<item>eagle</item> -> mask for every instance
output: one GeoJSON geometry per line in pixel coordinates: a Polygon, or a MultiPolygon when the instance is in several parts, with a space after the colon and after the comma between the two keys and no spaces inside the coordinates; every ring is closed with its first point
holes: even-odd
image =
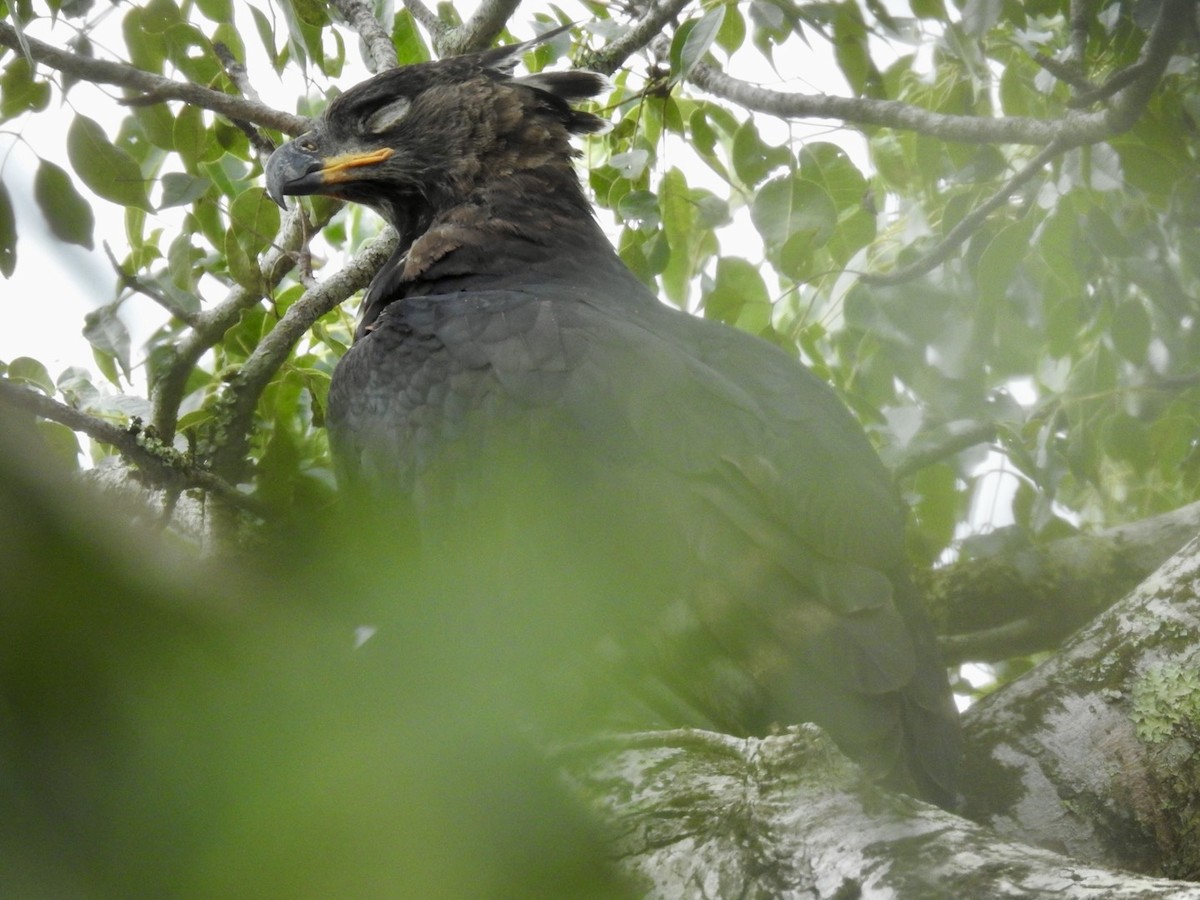
{"type": "Polygon", "coordinates": [[[956,796],[960,744],[956,712],[932,632],[906,567],[903,510],[893,483],[859,424],[831,389],[789,353],[758,337],[666,305],[625,266],[598,224],[576,173],[571,137],[601,131],[607,123],[574,105],[607,89],[604,77],[582,70],[513,74],[524,53],[561,29],[528,42],[386,70],[336,96],[309,131],[275,150],[265,168],[267,191],[282,206],[286,196],[320,194],[371,207],[394,227],[399,243],[365,293],[354,343],[335,366],[325,420],[339,481],[388,503],[400,498],[420,527],[443,527],[484,504],[513,542],[546,542],[545,558],[594,574],[610,589],[599,617],[609,629],[597,643],[613,693],[629,693],[643,725],[708,727],[746,736],[801,722],[817,723],[852,757],[883,783],[947,806],[956,796]],[[550,485],[556,502],[540,503],[550,485]],[[577,534],[571,554],[558,553],[577,534]]]}

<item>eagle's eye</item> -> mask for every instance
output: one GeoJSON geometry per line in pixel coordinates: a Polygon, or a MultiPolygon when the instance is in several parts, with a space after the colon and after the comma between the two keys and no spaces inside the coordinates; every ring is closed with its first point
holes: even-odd
{"type": "Polygon", "coordinates": [[[374,112],[367,120],[366,125],[368,130],[374,133],[380,133],[388,130],[396,125],[408,112],[411,106],[411,101],[406,97],[400,97],[391,101],[374,112]]]}

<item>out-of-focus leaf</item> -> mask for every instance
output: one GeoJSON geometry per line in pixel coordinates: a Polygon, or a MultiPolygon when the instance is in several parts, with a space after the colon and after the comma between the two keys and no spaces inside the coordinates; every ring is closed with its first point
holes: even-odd
{"type": "Polygon", "coordinates": [[[827,241],[837,224],[837,210],[827,192],[820,186],[805,179],[790,175],[767,182],[758,193],[751,207],[751,218],[767,246],[769,256],[786,276],[801,281],[810,269],[813,251],[827,241]]]}
{"type": "Polygon", "coordinates": [[[707,317],[719,320],[752,333],[761,333],[769,326],[771,315],[771,301],[765,283],[757,267],[746,260],[733,257],[722,257],[718,260],[711,290],[706,293],[704,310],[707,317]]]}
{"type": "Polygon", "coordinates": [[[1112,318],[1111,331],[1114,350],[1127,360],[1136,364],[1144,364],[1152,335],[1152,322],[1143,304],[1135,299],[1118,304],[1112,318]]]}
{"type": "Polygon", "coordinates": [[[1027,216],[1021,220],[1005,227],[993,237],[981,255],[977,267],[977,274],[981,303],[1001,304],[1018,268],[1029,252],[1029,237],[1036,222],[1033,216],[1027,216]]]}
{"type": "Polygon", "coordinates": [[[233,9],[232,0],[197,0],[197,5],[201,12],[210,20],[217,23],[227,23],[233,20],[233,9]]]}
{"type": "Polygon", "coordinates": [[[60,240],[93,249],[94,216],[89,203],[76,189],[68,173],[56,164],[42,158],[39,163],[34,179],[34,197],[52,233],[60,240]]]}
{"type": "Polygon", "coordinates": [[[726,7],[722,4],[714,7],[698,20],[690,20],[676,31],[670,53],[672,77],[680,81],[685,80],[698,63],[702,60],[717,37],[725,17],[726,7]]]}
{"type": "Polygon", "coordinates": [[[131,341],[128,330],[118,315],[118,308],[114,305],[107,305],[86,314],[83,335],[97,353],[110,357],[118,363],[123,374],[128,379],[131,371],[130,358],[131,341]]]}
{"type": "Polygon", "coordinates": [[[25,384],[36,388],[49,396],[53,396],[55,392],[55,383],[44,364],[32,357],[17,357],[8,364],[7,375],[8,379],[14,382],[25,384]]]}
{"type": "Polygon", "coordinates": [[[194,176],[183,173],[168,173],[162,177],[162,194],[159,206],[159,210],[175,206],[190,204],[205,194],[212,183],[206,178],[194,176]]]}
{"type": "Polygon", "coordinates": [[[0,75],[0,122],[26,112],[44,110],[50,101],[50,86],[45,80],[35,80],[28,60],[23,56],[17,55],[4,68],[0,75]]]}
{"type": "Polygon", "coordinates": [[[78,437],[72,429],[57,422],[46,420],[38,420],[35,425],[36,429],[52,459],[45,462],[64,468],[69,471],[78,470],[80,447],[78,437]]]}
{"type": "Polygon", "coordinates": [[[659,198],[654,194],[648,191],[632,191],[625,194],[620,200],[617,206],[617,212],[626,222],[637,222],[642,229],[652,229],[657,228],[661,220],[659,204],[659,198]]]}
{"type": "Polygon", "coordinates": [[[6,279],[14,273],[17,257],[17,234],[15,217],[11,198],[6,186],[0,180],[0,272],[6,279]]]}
{"type": "Polygon", "coordinates": [[[146,195],[146,184],[138,165],[128,154],[111,143],[98,123],[84,115],[76,114],[67,134],[67,146],[68,156],[75,171],[92,191],[101,197],[124,206],[132,206],[148,211],[153,209],[146,195]]]}
{"type": "Polygon", "coordinates": [[[722,49],[731,54],[743,45],[746,35],[746,27],[745,20],[736,3],[729,3],[723,7],[725,11],[724,18],[716,36],[716,42],[722,49]]]}

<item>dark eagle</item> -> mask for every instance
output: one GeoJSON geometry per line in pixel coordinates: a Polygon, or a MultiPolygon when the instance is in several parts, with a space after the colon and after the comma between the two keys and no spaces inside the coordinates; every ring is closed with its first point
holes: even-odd
{"type": "MultiPolygon", "coordinates": [[[[959,748],[957,717],[931,632],[905,568],[903,515],[893,485],[862,430],[830,389],[783,350],[749,334],[666,307],[623,264],[598,226],[574,170],[570,136],[600,130],[602,120],[569,104],[602,92],[605,80],[585,71],[511,74],[530,43],[386,71],[334,98],[312,130],[275,151],[265,170],[270,196],[327,194],[377,210],[399,233],[399,246],[367,290],[356,341],[335,370],[328,403],[328,432],[341,481],[405,498],[418,522],[447,519],[481,501],[489,479],[499,471],[511,499],[514,470],[566,492],[552,523],[518,515],[514,540],[558,540],[562,534],[585,533],[583,570],[622,570],[603,614],[613,627],[607,658],[654,725],[711,727],[746,735],[805,720],[821,724],[845,751],[890,784],[947,805],[955,795],[959,748]],[[516,469],[488,468],[500,456],[519,462],[516,469]]],[[[491,510],[508,528],[515,517],[491,510]]]]}

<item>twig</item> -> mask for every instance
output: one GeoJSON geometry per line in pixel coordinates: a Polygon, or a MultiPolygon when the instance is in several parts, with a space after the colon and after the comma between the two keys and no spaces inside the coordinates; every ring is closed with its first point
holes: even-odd
{"type": "Polygon", "coordinates": [[[114,447],[154,483],[167,490],[197,488],[205,491],[233,506],[264,518],[268,512],[264,504],[237,489],[213,473],[196,465],[170,446],[157,441],[154,446],[147,446],[144,436],[138,430],[122,428],[62,403],[41,393],[0,378],[0,401],[12,407],[24,410],[38,417],[54,421],[103,443],[114,447]]]}
{"type": "Polygon", "coordinates": [[[651,5],[643,17],[632,26],[627,32],[598,51],[581,56],[578,66],[610,76],[632,55],[646,46],[661,33],[668,23],[682,12],[691,0],[663,0],[663,2],[651,5]]]}
{"type": "MultiPolygon", "coordinates": [[[[127,103],[154,103],[169,100],[179,100],[222,114],[233,120],[241,119],[289,134],[301,134],[311,127],[308,119],[279,111],[243,98],[146,72],[126,64],[96,59],[65,51],[26,35],[30,55],[35,60],[70,75],[96,83],[111,84],[139,92],[139,96],[127,99],[127,103]]],[[[0,22],[0,45],[19,51],[21,43],[15,30],[8,24],[0,22]]]]}
{"type": "Polygon", "coordinates": [[[365,60],[370,71],[374,73],[395,67],[398,63],[397,55],[390,36],[378,19],[370,5],[364,0],[334,0],[334,5],[354,31],[358,33],[363,42],[365,50],[365,60]]]}
{"type": "Polygon", "coordinates": [[[222,435],[222,443],[212,450],[212,470],[235,479],[243,467],[253,418],[260,397],[276,371],[282,366],[293,347],[318,319],[369,283],[378,269],[394,250],[397,240],[394,230],[387,228],[369,247],[338,273],[304,293],[286,312],[279,322],[259,343],[245,363],[230,381],[219,404],[217,432],[222,435]]]}
{"type": "Polygon", "coordinates": [[[997,434],[997,425],[989,422],[980,422],[967,429],[951,435],[934,446],[928,447],[905,457],[892,470],[894,478],[898,479],[906,477],[940,461],[979,444],[989,442],[995,439],[997,434]]]}
{"type": "Polygon", "coordinates": [[[117,275],[120,287],[129,289],[148,297],[174,317],[179,319],[189,325],[194,325],[196,317],[173,301],[156,288],[146,283],[136,276],[128,272],[120,265],[107,241],[103,241],[102,245],[105,253],[112,267],[117,275]]]}
{"type": "MultiPolygon", "coordinates": [[[[245,65],[237,59],[230,48],[220,41],[213,43],[214,52],[221,61],[227,75],[244,98],[256,103],[261,103],[258,93],[251,82],[245,65]]],[[[265,159],[275,149],[273,143],[257,128],[251,123],[243,119],[233,119],[233,123],[245,134],[257,153],[265,159]]]]}
{"type": "Polygon", "coordinates": [[[909,265],[885,274],[867,274],[861,277],[862,283],[869,285],[888,286],[904,283],[929,272],[942,263],[987,220],[990,215],[1042,170],[1049,161],[1069,149],[1065,141],[1052,143],[1040,151],[1019,171],[1008,180],[987,200],[975,208],[961,220],[931,249],[909,265]]]}

